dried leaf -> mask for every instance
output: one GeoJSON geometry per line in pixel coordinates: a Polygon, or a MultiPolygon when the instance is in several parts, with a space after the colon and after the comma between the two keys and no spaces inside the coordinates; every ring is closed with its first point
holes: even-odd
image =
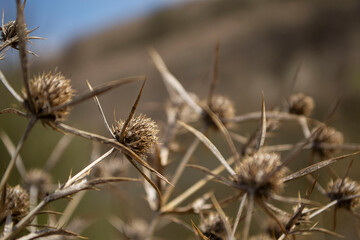
{"type": "Polygon", "coordinates": [[[288,176],[283,178],[283,181],[286,182],[296,179],[314,172],[326,166],[336,162],[336,161],[344,159],[349,157],[354,156],[360,153],[360,151],[358,152],[357,152],[340,156],[323,161],[320,162],[307,167],[296,172],[288,176]]]}
{"type": "Polygon", "coordinates": [[[179,121],[178,122],[179,124],[188,130],[192,133],[199,139],[203,142],[206,147],[215,155],[220,162],[227,170],[231,175],[231,176],[235,176],[236,174],[235,172],[226,161],[214,144],[212,144],[210,140],[203,134],[199,131],[183,122],[179,121]]]}

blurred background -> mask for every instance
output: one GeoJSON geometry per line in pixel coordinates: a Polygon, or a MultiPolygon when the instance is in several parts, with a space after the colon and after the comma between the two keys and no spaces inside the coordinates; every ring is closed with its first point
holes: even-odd
{"type": "MultiPolygon", "coordinates": [[[[261,92],[263,91],[268,109],[283,106],[286,98],[292,93],[303,92],[313,97],[316,105],[314,117],[323,121],[328,112],[340,98],[341,102],[331,125],[345,134],[345,142],[360,142],[358,122],[360,111],[360,3],[356,0],[332,1],[275,0],[235,1],[196,0],[178,1],[154,0],[118,1],[112,0],[54,1],[31,0],[26,3],[25,16],[29,29],[40,27],[31,35],[43,37],[48,40],[37,40],[28,48],[41,57],[29,56],[31,75],[57,69],[71,79],[78,94],[87,91],[86,80],[95,86],[107,81],[135,75],[146,75],[147,81],[137,113],[144,112],[163,126],[166,119],[164,110],[167,93],[162,81],[149,56],[148,49],[155,48],[163,58],[169,69],[188,90],[204,98],[209,90],[216,43],[220,42],[219,69],[219,83],[215,93],[224,94],[234,101],[238,115],[259,110],[261,105],[261,92]],[[291,86],[298,68],[296,83],[291,86]]],[[[116,213],[127,221],[138,217],[148,219],[150,211],[143,200],[145,194],[140,184],[121,184],[134,195],[115,198],[105,190],[98,192],[88,192],[78,210],[79,215],[87,213],[90,208],[99,219],[82,234],[93,239],[116,239],[121,236],[106,220],[110,213],[116,213]],[[130,198],[136,198],[140,201],[131,202],[127,205],[130,198]],[[139,210],[132,212],[127,210],[135,208],[139,210]],[[137,204],[145,207],[140,210],[137,204]]],[[[26,167],[41,167],[62,135],[38,124],[22,151],[26,167]]],[[[53,172],[54,182],[64,182],[70,171],[77,172],[89,161],[92,143],[75,137],[53,172]]],[[[141,83],[133,83],[99,97],[106,114],[111,121],[114,109],[117,117],[126,118],[140,88],[141,83]]],[[[75,106],[68,121],[69,125],[108,136],[93,100],[75,106]]],[[[14,87],[20,92],[22,85],[19,69],[18,51],[11,49],[6,54],[6,59],[0,62],[0,68],[14,87]]],[[[0,131],[5,131],[14,142],[19,140],[27,121],[12,115],[1,115],[0,120],[0,131]]],[[[16,19],[15,1],[0,1],[0,9],[4,9],[4,22],[16,19]]],[[[356,239],[356,221],[349,224],[340,222],[337,229],[349,239],[356,239]]],[[[0,109],[16,105],[15,101],[4,88],[0,86],[0,109]]],[[[163,232],[159,231],[159,236],[164,236],[171,231],[179,231],[179,240],[193,235],[175,224],[163,232]]],[[[287,126],[291,131],[283,137],[283,143],[296,142],[299,138],[296,126],[287,126]]],[[[0,171],[6,168],[9,156],[4,146],[0,143],[0,171]]],[[[355,161],[350,176],[355,179],[360,180],[356,175],[360,165],[355,161]]],[[[347,164],[338,164],[339,176],[344,173],[347,164]]],[[[182,188],[188,187],[190,183],[185,181],[174,194],[179,194],[182,188]]],[[[14,172],[10,183],[17,184],[19,176],[14,172]]],[[[243,134],[250,135],[255,127],[241,130],[243,134]]],[[[200,148],[197,154],[198,158],[207,153],[205,148],[200,148]]],[[[339,214],[347,219],[352,219],[352,215],[345,211],[339,214]]],[[[319,233],[312,239],[331,239],[319,233]]],[[[189,170],[188,176],[199,175],[195,170],[189,170]]],[[[296,188],[288,190],[295,197],[297,193],[296,188]]],[[[223,150],[225,155],[229,153],[223,142],[223,150]]],[[[220,187],[215,182],[207,188],[220,187]]],[[[330,179],[326,176],[324,184],[330,179]]]]}

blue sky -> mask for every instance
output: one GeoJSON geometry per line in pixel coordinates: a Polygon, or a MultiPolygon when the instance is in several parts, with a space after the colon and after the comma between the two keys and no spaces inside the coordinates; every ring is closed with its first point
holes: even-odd
{"type": "MultiPolygon", "coordinates": [[[[44,50],[52,52],[58,50],[58,46],[62,47],[72,40],[82,35],[94,32],[101,28],[143,16],[164,7],[185,2],[190,0],[181,0],[176,1],[172,0],[28,0],[25,12],[25,16],[29,29],[40,27],[33,35],[40,36],[49,39],[41,44],[43,52],[44,50]]],[[[16,19],[16,9],[15,0],[0,0],[0,9],[5,11],[5,22],[16,19]]]]}

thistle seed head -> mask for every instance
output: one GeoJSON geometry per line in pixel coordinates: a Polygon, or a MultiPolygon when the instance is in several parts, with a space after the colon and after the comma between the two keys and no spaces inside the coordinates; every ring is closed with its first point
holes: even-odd
{"type": "Polygon", "coordinates": [[[122,139],[121,133],[125,122],[122,120],[114,122],[116,123],[112,127],[112,131],[119,142],[123,144],[129,148],[138,155],[142,156],[150,151],[152,146],[157,140],[157,134],[159,130],[155,122],[148,118],[144,115],[140,114],[140,115],[131,119],[124,132],[124,136],[122,139]]]}
{"type": "Polygon", "coordinates": [[[31,169],[31,170],[27,172],[26,181],[24,185],[28,192],[31,186],[35,186],[38,190],[38,194],[40,198],[41,197],[51,190],[52,180],[52,178],[50,174],[41,169],[31,169]]]}
{"type": "MultiPolygon", "coordinates": [[[[35,105],[36,114],[40,114],[46,112],[47,115],[40,117],[46,121],[64,121],[67,117],[69,113],[70,107],[65,107],[61,109],[55,111],[51,111],[51,108],[70,102],[73,96],[74,91],[70,84],[70,80],[65,78],[60,72],[56,73],[50,72],[46,74],[44,73],[35,77],[29,81],[29,87],[32,101],[35,105]]],[[[28,104],[29,100],[25,90],[23,90],[23,94],[26,101],[28,104]]]]}
{"type": "Polygon", "coordinates": [[[338,131],[333,128],[326,126],[322,126],[319,131],[315,139],[314,140],[313,150],[323,157],[329,157],[337,153],[338,152],[338,148],[334,147],[324,146],[322,146],[322,144],[327,145],[325,144],[334,145],[340,145],[344,143],[343,135],[342,133],[338,131]]]}
{"type": "Polygon", "coordinates": [[[4,211],[5,211],[5,215],[9,215],[10,214],[14,220],[18,221],[29,212],[29,196],[28,192],[19,185],[14,186],[16,187],[7,187],[6,191],[7,191],[6,195],[4,211]]]}
{"type": "MultiPolygon", "coordinates": [[[[215,113],[224,124],[227,127],[228,123],[222,120],[234,118],[235,114],[235,108],[233,103],[228,97],[220,95],[214,95],[211,100],[211,102],[209,105],[210,110],[215,113]]],[[[208,115],[206,121],[208,121],[211,126],[215,126],[213,122],[209,116],[208,115]]]]}
{"type": "MultiPolygon", "coordinates": [[[[5,42],[6,41],[11,39],[17,36],[17,32],[16,25],[15,21],[10,21],[0,27],[1,33],[1,41],[5,42]]],[[[16,45],[13,46],[16,47],[16,45]]]]}
{"type": "MultiPolygon", "coordinates": [[[[335,181],[331,180],[328,185],[327,190],[327,195],[332,201],[335,200],[339,200],[343,198],[355,195],[360,194],[360,185],[355,181],[348,179],[350,178],[345,178],[343,182],[342,179],[339,178],[335,180],[335,181]]],[[[359,206],[360,204],[360,198],[355,198],[353,199],[345,200],[337,202],[337,207],[341,208],[345,208],[349,210],[353,209],[359,206]]]]}
{"type": "Polygon", "coordinates": [[[297,93],[299,94],[294,94],[289,97],[288,104],[288,112],[291,113],[299,115],[309,116],[312,114],[315,104],[313,98],[309,96],[307,96],[302,93],[297,93]]]}
{"type": "Polygon", "coordinates": [[[263,198],[268,198],[272,194],[277,193],[282,191],[283,187],[283,183],[282,179],[284,176],[286,171],[284,167],[278,171],[274,175],[273,173],[281,164],[280,155],[276,153],[266,153],[258,152],[252,155],[247,156],[243,159],[239,166],[236,170],[237,175],[234,181],[237,186],[246,192],[253,193],[256,197],[263,198]],[[273,174],[271,177],[269,179],[269,174],[273,174]]]}
{"type": "Polygon", "coordinates": [[[201,221],[199,228],[203,234],[207,237],[212,240],[221,240],[226,239],[226,231],[225,226],[218,213],[216,212],[210,212],[210,214],[205,218],[201,221]]]}

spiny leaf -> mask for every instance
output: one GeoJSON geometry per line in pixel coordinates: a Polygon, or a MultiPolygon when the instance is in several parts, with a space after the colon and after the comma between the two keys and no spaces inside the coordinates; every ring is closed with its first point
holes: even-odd
{"type": "Polygon", "coordinates": [[[309,174],[318,170],[326,166],[336,162],[336,161],[344,159],[349,157],[354,156],[360,153],[360,151],[357,152],[340,156],[314,164],[298,171],[288,176],[283,178],[283,181],[286,182],[296,179],[309,174]]]}

